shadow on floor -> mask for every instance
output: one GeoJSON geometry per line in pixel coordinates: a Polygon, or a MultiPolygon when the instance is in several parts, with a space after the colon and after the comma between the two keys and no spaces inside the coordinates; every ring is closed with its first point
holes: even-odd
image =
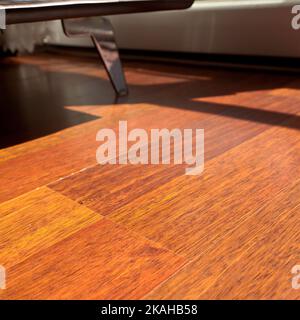
{"type": "MultiPolygon", "coordinates": [[[[3,148],[41,137],[78,124],[98,119],[100,117],[83,112],[70,110],[65,106],[79,106],[94,105],[99,107],[116,103],[115,97],[109,81],[86,73],[84,69],[77,72],[71,71],[66,66],[60,70],[45,70],[42,65],[48,64],[46,57],[38,63],[25,62],[12,64],[10,59],[1,60],[0,87],[0,147],[3,148]]],[[[247,72],[243,71],[201,68],[196,67],[163,65],[158,63],[138,63],[128,62],[126,66],[129,82],[130,93],[129,97],[120,99],[117,103],[135,104],[144,103],[159,105],[165,107],[177,108],[201,112],[273,125],[285,126],[300,129],[300,117],[295,114],[274,111],[240,105],[232,105],[206,102],[196,100],[212,97],[224,96],[244,92],[251,92],[288,87],[300,91],[300,83],[296,81],[299,75],[251,71],[247,72]]],[[[78,57],[70,57],[70,65],[78,63],[78,57]]],[[[94,67],[95,61],[93,58],[91,67],[94,67]]]]}

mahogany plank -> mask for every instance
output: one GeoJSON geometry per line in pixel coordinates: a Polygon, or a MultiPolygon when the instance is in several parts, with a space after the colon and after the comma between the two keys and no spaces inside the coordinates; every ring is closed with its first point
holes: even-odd
{"type": "MultiPolygon", "coordinates": [[[[8,110],[18,107],[29,117],[37,112],[29,113],[25,110],[32,108],[36,111],[44,107],[47,115],[52,112],[51,102],[58,113],[61,107],[77,113],[71,115],[71,121],[63,117],[67,128],[59,132],[16,146],[0,151],[0,169],[1,181],[6,187],[0,189],[0,202],[11,199],[33,189],[47,184],[95,164],[95,153],[97,146],[95,139],[96,132],[101,128],[108,127],[116,128],[118,120],[129,120],[132,128],[141,127],[149,130],[154,127],[205,128],[207,133],[206,155],[209,159],[261,132],[271,125],[279,124],[294,112],[299,110],[299,104],[288,97],[272,97],[269,93],[288,81],[291,77],[285,75],[274,78],[271,74],[256,73],[248,75],[242,72],[214,71],[191,67],[173,66],[151,63],[135,63],[128,65],[128,80],[131,92],[129,99],[113,106],[114,101],[112,93],[107,91],[108,81],[103,80],[103,71],[98,72],[99,64],[97,60],[74,57],[69,60],[63,55],[38,54],[38,55],[7,59],[8,71],[0,75],[4,77],[3,83],[7,86],[4,97],[6,108],[9,104],[8,110]],[[15,101],[14,83],[17,83],[24,99],[15,101]],[[262,91],[258,99],[249,99],[251,92],[262,91]],[[77,122],[90,120],[95,118],[86,118],[83,114],[100,117],[102,119],[81,123],[77,122]],[[218,96],[218,102],[206,102],[205,99],[218,96]],[[219,103],[227,95],[226,104],[219,103]],[[69,127],[73,120],[76,127],[69,127]],[[241,96],[237,92],[248,92],[241,96]],[[281,104],[285,105],[283,113],[281,104]]],[[[39,127],[49,123],[43,119],[43,112],[39,111],[41,123],[39,127]]],[[[30,130],[40,121],[31,121],[30,130]]],[[[7,117],[1,117],[8,123],[7,117]]],[[[13,115],[12,122],[17,118],[13,115]]]]}
{"type": "Polygon", "coordinates": [[[102,220],[78,232],[47,249],[12,267],[7,269],[7,289],[0,292],[0,299],[128,299],[136,299],[140,298],[179,269],[184,262],[182,258],[159,246],[154,243],[143,238],[106,219],[102,220]]]}
{"type": "MultiPolygon", "coordinates": [[[[185,165],[160,165],[132,166],[128,165],[116,166],[95,166],[84,171],[50,184],[50,187],[102,214],[106,215],[155,189],[184,174],[185,165]]],[[[258,99],[262,110],[256,111],[252,107],[232,110],[225,105],[223,110],[220,114],[213,116],[204,115],[200,112],[196,114],[180,110],[176,111],[176,116],[169,115],[165,108],[160,110],[161,118],[158,123],[151,119],[146,116],[138,122],[140,126],[148,131],[158,124],[162,127],[183,129],[187,126],[192,129],[201,128],[205,129],[205,156],[206,162],[251,138],[263,132],[275,124],[284,125],[284,120],[289,119],[289,114],[284,114],[274,110],[280,110],[284,100],[278,101],[268,95],[262,99],[258,99]],[[239,115],[243,120],[232,118],[232,114],[239,115]],[[251,120],[247,119],[248,114],[255,113],[251,120]]],[[[289,98],[287,111],[292,112],[300,111],[298,102],[289,98]]],[[[128,124],[130,130],[137,123],[133,121],[128,124]]]]}
{"type": "Polygon", "coordinates": [[[153,106],[147,105],[143,105],[138,108],[134,108],[128,104],[118,105],[108,105],[106,106],[101,106],[101,108],[93,106],[65,106],[66,109],[78,111],[96,116],[102,119],[76,125],[54,133],[32,140],[6,148],[0,150],[0,163],[19,156],[23,156],[28,153],[38,152],[53,146],[58,146],[67,140],[71,140],[75,138],[78,140],[83,140],[85,133],[95,134],[98,130],[104,126],[114,126],[115,121],[117,120],[116,115],[123,119],[131,119],[132,116],[139,116],[146,112],[151,110],[153,106]]]}
{"type": "MultiPolygon", "coordinates": [[[[300,239],[299,224],[300,203],[293,208],[289,207],[285,214],[279,216],[278,220],[274,220],[274,226],[268,230],[263,230],[254,244],[232,263],[228,269],[221,276],[223,286],[218,279],[210,287],[200,298],[215,299],[234,299],[235,296],[241,299],[300,299],[300,291],[292,287],[292,279],[297,275],[291,273],[294,266],[299,265],[299,243],[300,239]]],[[[297,189],[297,196],[299,199],[299,183],[297,189]]],[[[276,212],[277,208],[269,214],[276,212]]],[[[296,283],[300,283],[297,279],[296,283]]]]}
{"type": "MultiPolygon", "coordinates": [[[[178,253],[193,258],[206,249],[209,244],[219,242],[233,228],[262,207],[266,202],[270,201],[281,192],[288,192],[287,186],[299,179],[300,171],[299,165],[300,157],[298,150],[300,143],[300,137],[297,130],[285,128],[280,129],[275,127],[214,159],[207,162],[204,173],[200,176],[181,176],[149,192],[141,198],[135,200],[115,210],[108,216],[116,222],[121,223],[178,253]]],[[[299,127],[300,121],[291,125],[299,127]]]]}
{"type": "Polygon", "coordinates": [[[300,182],[300,103],[300,83],[296,75],[272,73],[236,71],[142,62],[126,62],[125,67],[131,93],[128,99],[115,102],[110,85],[96,59],[39,53],[32,56],[23,56],[1,60],[0,82],[6,84],[1,93],[0,109],[5,135],[2,142],[12,146],[0,150],[0,264],[6,266],[8,275],[7,290],[0,292],[0,299],[57,299],[137,299],[141,298],[168,299],[235,299],[299,299],[299,292],[291,288],[291,268],[299,263],[297,245],[299,241],[298,223],[300,182]],[[205,172],[199,177],[184,176],[184,165],[136,165],[96,165],[95,154],[99,144],[95,140],[97,130],[105,127],[117,129],[119,120],[128,120],[129,128],[142,128],[148,131],[153,128],[205,128],[205,172]],[[30,140],[17,145],[10,142],[23,133],[30,140]],[[17,127],[20,119],[30,120],[28,136],[24,127],[17,127]],[[49,121],[51,132],[36,132],[49,121]],[[32,118],[38,109],[38,118],[32,118]]]}
{"type": "Polygon", "coordinates": [[[101,216],[84,207],[73,201],[50,189],[45,187],[32,191],[12,200],[0,204],[0,264],[8,268],[17,264],[28,258],[43,249],[47,248],[78,231],[100,220],[101,216]]]}
{"type": "MultiPolygon", "coordinates": [[[[99,120],[94,121],[88,126],[83,126],[64,136],[58,137],[58,143],[56,137],[50,139],[48,146],[48,139],[43,139],[36,144],[33,148],[34,151],[29,151],[33,143],[31,143],[29,147],[25,147],[24,153],[0,163],[0,169],[1,181],[5,188],[1,188],[0,193],[0,202],[6,201],[38,187],[45,185],[60,178],[71,174],[89,166],[96,164],[96,150],[98,146],[95,138],[98,130],[106,126],[111,127],[116,126],[116,120],[109,117],[107,121],[99,120]]],[[[22,147],[18,147],[17,154],[23,151],[22,147]]],[[[137,116],[142,110],[135,112],[137,116]]]]}
{"type": "MultiPolygon", "coordinates": [[[[241,164],[241,170],[239,170],[239,178],[232,174],[232,178],[236,185],[234,190],[225,183],[221,184],[222,188],[226,188],[226,197],[221,198],[214,186],[212,191],[216,193],[217,204],[211,204],[216,212],[204,208],[207,219],[211,219],[210,225],[198,225],[199,229],[203,227],[206,234],[199,240],[198,249],[198,255],[184,268],[173,277],[151,293],[147,298],[152,299],[237,299],[276,299],[299,298],[299,292],[291,288],[291,268],[298,263],[299,257],[297,247],[299,233],[297,229],[297,215],[300,203],[299,197],[300,185],[299,173],[297,167],[299,159],[299,135],[297,130],[274,128],[220,157],[219,162],[228,157],[236,171],[236,167],[231,156],[235,153],[241,157],[247,155],[250,159],[240,158],[241,164]],[[268,167],[263,167],[262,155],[270,158],[268,167]],[[245,172],[251,164],[253,176],[245,176],[245,172]],[[250,187],[249,191],[244,196],[244,189],[250,187]],[[258,164],[253,156],[256,152],[256,158],[260,159],[258,164]],[[218,215],[217,220],[212,214],[218,215]]],[[[196,218],[190,226],[191,232],[196,232],[192,225],[202,220],[196,218]]],[[[190,238],[186,234],[181,236],[186,240],[190,238]]]]}
{"type": "Polygon", "coordinates": [[[289,186],[279,194],[256,211],[249,218],[245,217],[244,221],[228,232],[221,242],[209,244],[207,248],[195,259],[184,267],[174,276],[151,292],[146,298],[150,299],[263,299],[300,299],[300,292],[292,288],[292,279],[294,275],[290,272],[294,266],[299,264],[299,252],[298,247],[300,234],[298,228],[300,204],[299,196],[300,186],[300,180],[289,186]]]}

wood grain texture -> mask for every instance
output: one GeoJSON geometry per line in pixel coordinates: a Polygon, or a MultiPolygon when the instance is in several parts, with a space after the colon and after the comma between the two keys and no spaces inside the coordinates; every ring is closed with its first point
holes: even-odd
{"type": "Polygon", "coordinates": [[[102,220],[86,228],[45,250],[41,250],[38,254],[7,270],[7,290],[0,292],[0,299],[133,299],[139,299],[181,267],[184,262],[182,258],[151,242],[140,237],[136,234],[132,233],[108,220],[102,220]]]}
{"type": "Polygon", "coordinates": [[[298,229],[300,205],[299,197],[300,185],[299,181],[283,191],[271,201],[268,202],[242,223],[228,232],[222,241],[217,243],[212,243],[195,259],[184,267],[175,275],[148,295],[147,299],[275,299],[300,299],[299,291],[292,289],[292,279],[294,275],[291,272],[293,266],[299,264],[299,233],[298,229]]]}
{"type": "MultiPolygon", "coordinates": [[[[292,269],[295,265],[299,265],[299,243],[300,239],[299,226],[299,219],[300,205],[290,209],[275,220],[272,227],[268,230],[262,230],[255,242],[243,255],[234,261],[226,271],[220,276],[200,298],[211,299],[233,299],[237,297],[241,299],[300,299],[300,291],[292,288],[292,278],[296,276],[292,273],[292,269]],[[227,285],[222,286],[221,282],[227,285]]],[[[299,194],[299,184],[296,192],[299,194]]]]}
{"type": "MultiPolygon", "coordinates": [[[[107,165],[93,167],[61,180],[50,184],[50,187],[104,215],[106,215],[157,188],[184,174],[185,165],[177,166],[171,165],[123,166],[111,166],[107,165]]],[[[284,120],[289,119],[289,114],[280,113],[281,104],[272,97],[267,95],[260,102],[261,110],[258,111],[251,106],[240,110],[229,110],[224,105],[219,115],[206,115],[200,112],[196,114],[180,110],[176,112],[176,117],[170,116],[163,108],[160,112],[162,118],[159,122],[160,128],[183,128],[188,127],[192,129],[201,128],[205,129],[205,158],[206,162],[270,128],[275,124],[284,126],[284,120]],[[231,117],[232,113],[239,116],[242,120],[231,117]],[[251,113],[255,113],[255,120],[253,115],[247,119],[251,113]]],[[[146,116],[137,124],[148,131],[157,124],[156,117],[151,119],[146,116]]],[[[289,98],[289,106],[286,111],[292,112],[299,111],[299,102],[289,98]]],[[[129,123],[129,129],[134,128],[137,123],[133,121],[129,123]]],[[[155,109],[152,115],[154,117],[155,109]]]]}
{"type": "Polygon", "coordinates": [[[44,53],[1,60],[0,80],[5,90],[1,90],[0,113],[1,130],[0,171],[0,264],[6,265],[8,273],[7,290],[0,293],[0,299],[35,299],[39,298],[92,299],[131,299],[140,298],[177,299],[288,298],[299,299],[299,292],[291,289],[291,266],[300,263],[298,245],[300,236],[297,227],[300,204],[300,152],[300,83],[297,75],[212,69],[156,63],[126,62],[125,67],[130,89],[130,97],[115,104],[113,92],[103,70],[99,70],[98,60],[79,56],[44,53]],[[96,166],[95,153],[99,144],[94,140],[98,130],[105,127],[117,129],[119,120],[128,120],[129,128],[142,128],[148,131],[153,128],[205,128],[205,172],[199,177],[184,176],[184,165],[114,166],[96,166]]]}
{"type": "Polygon", "coordinates": [[[45,187],[33,191],[7,202],[0,204],[0,264],[8,268],[19,263],[33,255],[42,249],[45,249],[57,242],[68,237],[79,230],[100,220],[101,216],[56,192],[45,187]]]}
{"type": "MultiPolygon", "coordinates": [[[[193,258],[200,252],[212,241],[216,241],[249,215],[260,208],[263,203],[270,200],[290,183],[299,177],[299,152],[300,138],[296,130],[274,128],[243,144],[206,163],[205,173],[200,176],[192,177],[184,175],[182,170],[180,176],[164,184],[157,183],[156,187],[139,198],[134,199],[134,187],[129,188],[129,192],[123,191],[121,195],[130,197],[131,201],[126,205],[126,201],[120,200],[124,205],[116,206],[108,216],[117,222],[125,225],[153,240],[161,243],[170,249],[193,258]]],[[[98,213],[103,213],[109,205],[97,198],[97,184],[87,173],[85,182],[88,187],[87,181],[92,181],[90,187],[95,193],[85,201],[90,208],[94,208],[98,213]],[[101,210],[102,206],[105,210],[101,210]]],[[[76,184],[80,180],[77,176],[76,179],[69,178],[69,182],[71,193],[66,193],[74,198],[74,194],[80,194],[82,183],[76,184]]],[[[114,187],[106,192],[108,201],[114,201],[114,187]],[[111,189],[111,200],[108,195],[111,189]]],[[[115,186],[122,190],[122,182],[119,178],[115,186]]],[[[126,189],[128,180],[125,179],[124,189],[126,189]]],[[[140,189],[137,181],[137,194],[140,189]]],[[[66,183],[62,181],[63,190],[66,183]]],[[[100,190],[99,194],[105,195],[100,190]]],[[[163,178],[159,179],[163,182],[163,178]]]]}
{"type": "MultiPolygon", "coordinates": [[[[109,116],[107,121],[95,120],[88,126],[83,126],[70,134],[66,136],[60,137],[58,143],[55,138],[50,138],[49,146],[47,140],[40,141],[34,146],[32,151],[27,147],[21,155],[14,157],[0,163],[0,171],[2,183],[6,184],[6,188],[1,188],[0,193],[0,202],[5,201],[38,187],[45,185],[62,177],[69,175],[86,167],[96,164],[96,150],[98,145],[95,138],[97,131],[104,127],[115,127],[117,121],[114,117],[112,120],[109,116]],[[64,153],[64,157],[60,156],[64,153]]],[[[135,112],[137,116],[143,110],[135,112]]],[[[17,152],[22,152],[22,148],[18,148],[17,152]]],[[[125,113],[124,118],[127,119],[125,113]]]]}
{"type": "MultiPolygon", "coordinates": [[[[226,207],[218,210],[219,217],[212,225],[213,229],[206,227],[207,237],[202,239],[201,249],[196,257],[179,272],[146,297],[150,299],[252,299],[300,299],[299,291],[292,289],[291,283],[292,279],[291,268],[299,263],[298,239],[299,235],[297,226],[299,221],[300,201],[299,195],[300,187],[300,180],[297,165],[299,158],[297,147],[300,138],[296,130],[286,129],[272,129],[233,151],[246,152],[246,148],[255,152],[255,147],[271,159],[269,166],[263,169],[261,159],[257,168],[252,171],[251,183],[244,175],[241,180],[250,185],[251,190],[246,198],[243,194],[244,185],[239,180],[235,180],[238,190],[227,189],[228,195],[226,201],[217,203],[226,207]],[[287,152],[283,153],[282,145],[287,146],[287,152]],[[275,152],[271,152],[270,147],[274,143],[275,152]],[[274,185],[269,182],[274,173],[274,185]],[[266,142],[264,148],[258,140],[266,142]],[[235,199],[241,197],[239,206],[235,199]],[[265,187],[261,177],[268,183],[265,187]],[[263,170],[269,176],[263,177],[263,170]],[[256,183],[260,185],[254,187],[252,183],[256,183]],[[262,187],[259,193],[255,190],[262,187]],[[284,168],[289,169],[284,173],[284,168]]],[[[253,161],[252,165],[257,166],[253,156],[247,162],[253,161]]],[[[205,211],[206,215],[212,211],[205,211]]]]}

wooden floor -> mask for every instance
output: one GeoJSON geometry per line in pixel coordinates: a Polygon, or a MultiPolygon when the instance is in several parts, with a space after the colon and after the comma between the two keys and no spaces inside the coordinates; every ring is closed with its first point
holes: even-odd
{"type": "Polygon", "coordinates": [[[110,85],[96,58],[63,54],[38,53],[34,55],[1,59],[0,90],[0,262],[7,270],[7,288],[0,291],[0,299],[251,299],[300,299],[300,290],[293,290],[291,268],[300,262],[300,75],[254,71],[241,71],[134,61],[126,61],[125,68],[130,88],[130,98],[116,101],[110,85]],[[130,128],[205,128],[205,172],[200,176],[185,176],[183,166],[167,165],[96,165],[95,153],[99,144],[94,140],[98,130],[105,127],[117,128],[119,120],[127,120],[130,128]]]}

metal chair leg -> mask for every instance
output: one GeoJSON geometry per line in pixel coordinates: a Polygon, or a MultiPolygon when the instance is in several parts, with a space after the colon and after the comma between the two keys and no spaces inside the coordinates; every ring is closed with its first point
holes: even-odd
{"type": "Polygon", "coordinates": [[[62,24],[64,32],[68,37],[81,36],[90,36],[105,67],[115,91],[118,96],[124,96],[128,94],[128,90],[119,54],[114,35],[113,27],[108,19],[101,17],[84,18],[68,19],[62,20],[62,24]]]}

